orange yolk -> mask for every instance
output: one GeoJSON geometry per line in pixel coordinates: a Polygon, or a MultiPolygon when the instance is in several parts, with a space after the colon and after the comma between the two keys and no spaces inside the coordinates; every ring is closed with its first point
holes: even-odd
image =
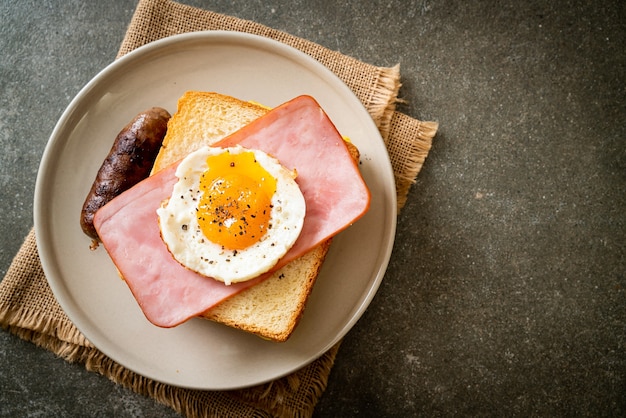
{"type": "Polygon", "coordinates": [[[206,237],[211,241],[228,249],[237,250],[242,250],[259,241],[271,226],[270,222],[271,208],[271,201],[276,189],[276,179],[269,174],[256,160],[253,152],[244,152],[237,154],[225,153],[207,157],[208,169],[201,175],[200,184],[201,197],[198,205],[197,218],[201,229],[206,237]]]}

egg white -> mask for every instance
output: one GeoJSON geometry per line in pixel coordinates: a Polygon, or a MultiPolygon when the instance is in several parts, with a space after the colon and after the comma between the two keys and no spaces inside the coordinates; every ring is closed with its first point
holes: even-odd
{"type": "Polygon", "coordinates": [[[171,199],[165,200],[157,212],[161,236],[173,257],[185,267],[200,274],[228,284],[250,280],[270,270],[287,252],[297,240],[303,225],[306,209],[305,199],[295,179],[295,173],[282,166],[278,160],[259,150],[251,150],[238,146],[225,149],[221,148],[204,147],[188,155],[178,166],[176,172],[177,182],[174,186],[171,199]],[[271,200],[272,204],[270,222],[271,226],[260,240],[245,249],[238,250],[226,249],[208,239],[200,229],[196,214],[201,175],[207,170],[207,157],[224,152],[235,154],[242,152],[253,152],[257,161],[276,179],[276,190],[271,200]]]}

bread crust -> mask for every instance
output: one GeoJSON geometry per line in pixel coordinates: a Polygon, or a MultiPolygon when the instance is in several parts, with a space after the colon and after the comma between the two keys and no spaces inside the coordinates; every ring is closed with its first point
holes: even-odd
{"type": "Polygon", "coordinates": [[[188,91],[178,100],[177,109],[168,122],[166,134],[152,169],[152,174],[183,158],[190,153],[205,145],[211,145],[228,135],[267,113],[270,109],[225,95],[213,92],[188,91]]]}
{"type": "Polygon", "coordinates": [[[263,338],[278,342],[284,342],[289,338],[297,326],[304,313],[307,301],[311,293],[331,244],[331,238],[310,251],[305,255],[279,270],[266,280],[233,296],[204,313],[202,317],[231,327],[255,334],[263,338]],[[296,284],[297,288],[293,289],[290,285],[296,284]],[[300,274],[294,275],[293,271],[298,271],[300,274]]]}

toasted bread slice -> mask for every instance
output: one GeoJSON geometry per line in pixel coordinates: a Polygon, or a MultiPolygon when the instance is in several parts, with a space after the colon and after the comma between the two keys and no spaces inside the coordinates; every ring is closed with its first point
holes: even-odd
{"type": "Polygon", "coordinates": [[[217,93],[188,91],[179,99],[177,111],[168,123],[166,136],[153,166],[152,174],[179,160],[196,150],[205,145],[211,145],[267,113],[269,109],[262,106],[217,93]]]}
{"type": "MultiPolygon", "coordinates": [[[[279,342],[286,341],[297,325],[304,311],[307,300],[310,294],[330,245],[330,239],[274,273],[270,278],[227,299],[204,313],[202,317],[242,330],[253,333],[263,338],[279,342]]],[[[153,168],[153,173],[158,171],[202,146],[214,144],[229,134],[248,124],[269,111],[265,107],[217,93],[201,92],[188,92],[179,99],[177,111],[170,120],[164,143],[153,168]]],[[[354,159],[358,161],[358,152],[354,146],[349,143],[349,148],[354,159]]]]}
{"type": "Polygon", "coordinates": [[[304,311],[306,303],[310,294],[330,245],[330,239],[275,272],[270,278],[231,297],[204,313],[203,317],[232,327],[256,334],[266,339],[282,342],[287,340],[297,325],[304,311]]]}

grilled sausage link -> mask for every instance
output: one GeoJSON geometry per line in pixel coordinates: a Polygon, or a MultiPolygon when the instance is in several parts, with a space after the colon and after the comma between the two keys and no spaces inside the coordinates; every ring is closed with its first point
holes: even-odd
{"type": "Polygon", "coordinates": [[[93,218],[97,210],[103,206],[115,197],[139,182],[148,177],[160,148],[167,129],[167,124],[171,116],[166,110],[158,107],[154,107],[139,114],[127,125],[118,134],[108,155],[101,165],[94,182],[82,208],[80,223],[83,230],[87,235],[95,240],[99,240],[98,236],[93,224],[93,218]]]}

